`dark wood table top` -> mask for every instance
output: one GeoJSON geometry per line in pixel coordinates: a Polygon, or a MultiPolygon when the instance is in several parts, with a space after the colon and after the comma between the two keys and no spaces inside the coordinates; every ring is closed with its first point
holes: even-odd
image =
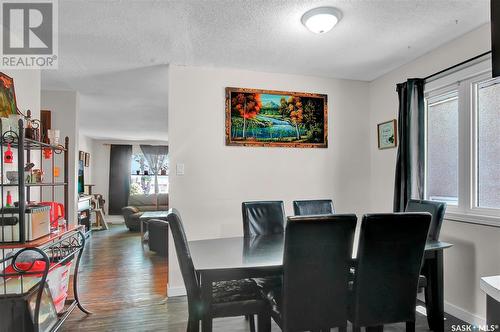
{"type": "MultiPolygon", "coordinates": [[[[195,269],[200,272],[207,271],[233,269],[262,268],[270,268],[282,266],[284,239],[284,235],[270,235],[272,236],[238,237],[213,239],[193,241],[189,241],[189,246],[195,269]]],[[[427,242],[425,252],[441,250],[451,247],[453,244],[437,241],[427,242]]]]}

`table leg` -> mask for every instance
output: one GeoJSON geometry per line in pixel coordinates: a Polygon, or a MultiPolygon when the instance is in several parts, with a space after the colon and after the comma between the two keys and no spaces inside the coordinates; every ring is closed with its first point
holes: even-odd
{"type": "Polygon", "coordinates": [[[144,241],[144,235],[143,220],[139,219],[140,227],[140,237],[141,245],[144,241]]]}
{"type": "Polygon", "coordinates": [[[443,270],[443,250],[436,250],[432,258],[426,259],[425,264],[426,275],[428,284],[425,291],[426,299],[426,304],[429,327],[431,329],[435,332],[444,332],[444,293],[443,270]]]}
{"type": "Polygon", "coordinates": [[[487,325],[496,325],[496,326],[500,325],[500,302],[497,301],[493,298],[488,295],[487,296],[487,325]]]}
{"type": "Polygon", "coordinates": [[[202,311],[202,332],[212,332],[212,318],[210,314],[210,310],[212,301],[212,280],[206,274],[200,273],[200,287],[201,291],[202,311]]]}

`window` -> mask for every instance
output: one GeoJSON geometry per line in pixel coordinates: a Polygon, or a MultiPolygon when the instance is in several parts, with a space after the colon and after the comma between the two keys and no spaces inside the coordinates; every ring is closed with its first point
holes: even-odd
{"type": "Polygon", "coordinates": [[[476,106],[477,110],[477,167],[477,196],[476,207],[483,208],[500,208],[500,79],[482,81],[475,86],[477,97],[477,102],[476,106]]]}
{"type": "MultiPolygon", "coordinates": [[[[142,152],[136,152],[132,154],[131,163],[131,172],[130,195],[149,194],[155,194],[155,177],[152,172],[142,152]]],[[[156,177],[158,181],[158,193],[168,193],[168,168],[166,165],[156,177]]]]}
{"type": "Polygon", "coordinates": [[[458,205],[458,137],[459,133],[458,128],[458,94],[455,90],[454,92],[443,94],[429,100],[427,110],[427,153],[426,157],[427,167],[427,181],[426,194],[429,199],[443,201],[454,205],[458,205]]]}
{"type": "Polygon", "coordinates": [[[482,69],[474,72],[471,67],[426,85],[426,178],[425,191],[426,199],[448,202],[447,217],[452,219],[498,225],[500,221],[500,79],[493,79],[483,63],[475,66],[482,69]]]}

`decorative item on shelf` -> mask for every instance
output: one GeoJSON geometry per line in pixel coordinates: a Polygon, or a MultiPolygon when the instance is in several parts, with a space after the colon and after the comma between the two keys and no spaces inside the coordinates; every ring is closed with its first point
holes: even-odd
{"type": "Polygon", "coordinates": [[[60,173],[59,167],[55,166],[53,172],[53,176],[55,177],[59,177],[60,173]]]}
{"type": "Polygon", "coordinates": [[[43,150],[43,154],[45,159],[50,159],[52,156],[52,149],[50,148],[44,148],[43,150]]]}
{"type": "Polygon", "coordinates": [[[328,126],[327,127],[328,117],[327,95],[323,94],[252,89],[226,87],[226,145],[276,147],[315,148],[327,148],[328,126]]]}
{"type": "Polygon", "coordinates": [[[6,202],[6,207],[12,207],[12,197],[10,191],[7,191],[6,202]]]}
{"type": "Polygon", "coordinates": [[[10,164],[13,163],[13,153],[11,149],[11,144],[9,143],[8,142],[7,149],[4,153],[4,163],[10,164]]]}
{"type": "Polygon", "coordinates": [[[2,134],[4,134],[7,132],[11,132],[9,133],[15,132],[13,133],[18,132],[19,126],[19,121],[22,117],[18,114],[11,114],[6,118],[1,118],[2,126],[2,134]]]}
{"type": "Polygon", "coordinates": [[[12,78],[1,72],[0,73],[0,117],[8,117],[12,114],[18,114],[13,78],[12,78]]]}
{"type": "Polygon", "coordinates": [[[53,129],[49,129],[47,135],[48,135],[49,143],[52,145],[56,145],[56,147],[59,143],[60,135],[60,130],[53,129]]]}
{"type": "Polygon", "coordinates": [[[378,140],[378,149],[384,149],[393,148],[397,146],[397,122],[396,119],[377,124],[378,140]]]}
{"type": "Polygon", "coordinates": [[[140,175],[140,170],[136,170],[136,175],[140,175]]]}
{"type": "Polygon", "coordinates": [[[17,184],[18,182],[18,171],[7,171],[6,173],[6,177],[9,182],[9,184],[17,184]]]}
{"type": "Polygon", "coordinates": [[[145,177],[146,176],[150,175],[149,174],[149,173],[146,169],[144,172],[145,177]]]}
{"type": "Polygon", "coordinates": [[[39,141],[40,139],[40,121],[36,119],[32,119],[30,110],[27,110],[27,113],[25,117],[26,123],[25,133],[25,137],[32,140],[39,141]]]}
{"type": "Polygon", "coordinates": [[[31,183],[42,183],[43,181],[44,175],[44,171],[40,169],[34,169],[32,170],[31,179],[31,183]]]}
{"type": "Polygon", "coordinates": [[[160,175],[167,175],[167,171],[166,167],[162,167],[164,168],[161,168],[160,173],[160,175]]]}

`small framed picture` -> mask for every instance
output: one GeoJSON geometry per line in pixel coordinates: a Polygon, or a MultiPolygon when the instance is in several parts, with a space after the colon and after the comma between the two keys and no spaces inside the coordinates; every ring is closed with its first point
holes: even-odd
{"type": "Polygon", "coordinates": [[[397,146],[397,122],[396,119],[377,124],[378,138],[378,149],[384,149],[393,148],[397,146]]]}
{"type": "Polygon", "coordinates": [[[89,167],[90,163],[90,153],[85,153],[84,161],[85,167],[89,167]]]}
{"type": "Polygon", "coordinates": [[[79,160],[84,160],[85,158],[85,152],[83,151],[79,151],[79,160]]]}

